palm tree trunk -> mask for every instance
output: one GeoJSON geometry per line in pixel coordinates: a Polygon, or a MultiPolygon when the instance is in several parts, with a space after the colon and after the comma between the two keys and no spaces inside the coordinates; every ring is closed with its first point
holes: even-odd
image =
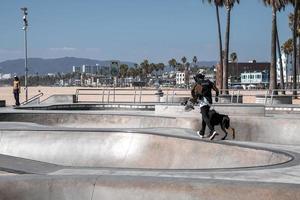
{"type": "Polygon", "coordinates": [[[297,0],[295,0],[294,11],[294,16],[293,33],[293,90],[294,88],[293,95],[295,95],[296,97],[297,93],[296,89],[297,87],[297,54],[297,30],[298,8],[298,4],[297,0]]]}
{"type": "MultiPolygon", "coordinates": [[[[218,73],[218,76],[216,77],[217,85],[218,88],[220,89],[224,88],[222,87],[223,79],[223,56],[222,49],[223,51],[222,44],[222,38],[220,22],[219,12],[218,5],[215,5],[216,9],[217,20],[218,28],[219,47],[219,54],[220,58],[219,63],[219,69],[217,69],[218,73]]],[[[222,90],[221,91],[222,93],[222,90]]]]}
{"type": "MultiPolygon", "coordinates": [[[[298,53],[298,61],[297,68],[296,72],[297,78],[296,88],[298,88],[299,84],[299,77],[300,63],[300,38],[299,33],[297,33],[298,37],[298,47],[297,51],[298,53]]],[[[298,25],[298,22],[297,23],[298,25]]]]}
{"type": "Polygon", "coordinates": [[[225,46],[225,55],[224,60],[223,77],[223,89],[225,89],[225,94],[228,94],[228,65],[229,47],[230,29],[230,21],[231,9],[229,6],[227,9],[227,22],[226,29],[225,46]]]}
{"type": "Polygon", "coordinates": [[[290,55],[286,54],[286,71],[285,69],[286,73],[286,87],[288,90],[288,70],[289,60],[289,56],[290,55]]]}
{"type": "Polygon", "coordinates": [[[282,55],[281,54],[280,45],[279,38],[278,29],[276,26],[276,36],[277,46],[279,59],[280,69],[280,83],[282,91],[282,94],[285,94],[284,88],[285,88],[284,80],[283,69],[282,55]]]}
{"type": "MultiPolygon", "coordinates": [[[[271,92],[275,89],[277,88],[277,84],[276,67],[276,11],[274,7],[272,9],[272,28],[271,45],[271,58],[270,75],[270,82],[269,89],[271,92]]],[[[275,91],[274,90],[274,94],[276,95],[279,93],[275,91]]]]}

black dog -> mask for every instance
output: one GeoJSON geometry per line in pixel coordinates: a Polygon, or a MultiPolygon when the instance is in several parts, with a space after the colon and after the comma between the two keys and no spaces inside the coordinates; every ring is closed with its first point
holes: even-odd
{"type": "MultiPolygon", "coordinates": [[[[213,109],[212,108],[209,112],[209,116],[210,122],[213,127],[219,125],[221,126],[221,128],[225,134],[225,136],[220,140],[224,140],[227,138],[228,134],[227,130],[231,129],[233,135],[233,139],[235,139],[235,129],[230,126],[230,119],[228,115],[220,114],[213,109]]],[[[185,106],[185,111],[190,111],[194,109],[195,100],[191,98],[186,101],[180,104],[185,106]]],[[[213,140],[215,136],[212,138],[209,139],[213,140]]]]}
{"type": "MultiPolygon", "coordinates": [[[[235,139],[235,129],[230,126],[230,119],[228,115],[220,114],[213,109],[209,111],[209,116],[210,122],[213,127],[219,125],[220,125],[222,130],[224,131],[225,135],[221,140],[225,140],[226,139],[228,134],[227,131],[227,130],[232,129],[233,139],[235,139]]],[[[215,138],[209,138],[212,140],[215,138]]]]}

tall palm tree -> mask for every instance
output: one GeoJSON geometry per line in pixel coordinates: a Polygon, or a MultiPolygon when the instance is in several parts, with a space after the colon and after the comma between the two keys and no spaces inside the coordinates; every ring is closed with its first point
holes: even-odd
{"type": "MultiPolygon", "coordinates": [[[[224,1],[226,0],[207,0],[210,3],[214,3],[216,11],[217,24],[218,28],[218,32],[219,48],[219,68],[217,69],[218,73],[217,80],[217,87],[219,87],[219,89],[222,89],[223,77],[223,52],[222,41],[222,37],[220,21],[219,11],[219,7],[223,7],[224,5],[224,1]]],[[[206,1],[206,0],[202,0],[203,2],[206,1]]]]}
{"type": "Polygon", "coordinates": [[[187,60],[188,59],[184,56],[184,58],[183,56],[181,60],[183,64],[185,64],[187,60]]]}
{"type": "MultiPolygon", "coordinates": [[[[277,85],[276,66],[276,40],[277,20],[277,11],[279,11],[284,8],[286,3],[287,3],[286,0],[263,0],[264,4],[272,7],[272,25],[271,44],[271,58],[270,73],[270,77],[269,90],[271,91],[275,89],[277,89],[277,85]]],[[[274,94],[279,94],[276,92],[274,92],[274,94]]]]}
{"type": "Polygon", "coordinates": [[[297,50],[297,31],[299,27],[298,26],[299,21],[298,23],[299,18],[298,14],[300,7],[300,1],[298,0],[289,0],[289,2],[293,4],[294,8],[293,28],[293,90],[294,88],[293,95],[297,96],[297,90],[296,92],[297,86],[297,50]]]}
{"type": "MultiPolygon", "coordinates": [[[[224,6],[226,7],[227,13],[226,27],[225,42],[225,54],[224,58],[223,75],[223,89],[228,89],[228,66],[229,48],[230,30],[231,13],[231,9],[234,7],[235,3],[238,3],[239,5],[239,0],[224,0],[224,6]]],[[[228,91],[224,92],[227,94],[228,94],[228,91]]]]}
{"type": "Polygon", "coordinates": [[[289,39],[285,42],[283,44],[281,47],[281,49],[284,53],[286,56],[286,64],[287,62],[286,69],[286,84],[288,84],[288,65],[290,61],[289,62],[289,57],[292,56],[293,50],[293,41],[291,38],[289,39]]]}
{"type": "Polygon", "coordinates": [[[147,59],[143,61],[140,65],[142,69],[143,74],[142,72],[143,79],[144,78],[146,78],[146,80],[150,70],[150,65],[148,60],[147,59]]]}
{"type": "Polygon", "coordinates": [[[278,28],[276,26],[276,39],[278,54],[279,58],[280,72],[280,85],[282,90],[282,94],[285,94],[285,91],[283,90],[285,87],[284,79],[283,70],[283,64],[281,51],[280,46],[279,36],[278,32],[278,28]]]}
{"type": "Polygon", "coordinates": [[[196,65],[198,60],[196,56],[194,56],[193,59],[194,68],[196,65]]]}
{"type": "Polygon", "coordinates": [[[185,57],[186,56],[182,57],[181,61],[182,61],[184,69],[185,79],[185,84],[188,85],[189,81],[189,69],[187,65],[186,66],[187,58],[185,57]]]}

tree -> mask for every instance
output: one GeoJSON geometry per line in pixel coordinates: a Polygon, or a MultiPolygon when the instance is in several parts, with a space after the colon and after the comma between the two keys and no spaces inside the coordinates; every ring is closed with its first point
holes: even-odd
{"type": "Polygon", "coordinates": [[[158,65],[157,65],[162,72],[163,72],[165,67],[164,63],[158,63],[158,65]]]}
{"type": "Polygon", "coordinates": [[[142,74],[143,77],[146,78],[150,70],[150,65],[148,60],[144,60],[140,65],[143,73],[142,74]]]}
{"type": "Polygon", "coordinates": [[[183,64],[185,64],[187,60],[188,59],[184,56],[184,58],[183,56],[181,60],[183,64]]]}
{"type": "Polygon", "coordinates": [[[198,59],[197,58],[195,55],[193,58],[193,66],[195,67],[197,64],[198,59]]]}
{"type": "Polygon", "coordinates": [[[185,57],[186,56],[182,57],[182,60],[181,58],[183,65],[185,77],[185,84],[188,85],[189,83],[189,69],[187,65],[186,66],[187,58],[185,57]]]}
{"type": "Polygon", "coordinates": [[[283,67],[282,56],[280,46],[279,36],[278,32],[278,28],[276,26],[276,40],[278,53],[279,57],[280,73],[280,85],[282,90],[282,94],[285,94],[285,91],[283,90],[285,87],[284,82],[283,67]]]}
{"type": "MultiPolygon", "coordinates": [[[[231,12],[232,8],[233,8],[235,3],[239,3],[239,0],[225,0],[224,3],[225,8],[226,6],[227,14],[226,26],[225,43],[225,54],[224,58],[223,75],[223,89],[228,89],[228,64],[229,48],[230,30],[231,12]]],[[[228,94],[228,91],[225,91],[226,94],[228,94]]]]}
{"type": "Polygon", "coordinates": [[[176,59],[172,58],[172,59],[168,61],[168,63],[172,68],[173,66],[174,71],[177,65],[177,63],[176,59]]]}
{"type": "MultiPolygon", "coordinates": [[[[219,48],[219,65],[217,71],[218,71],[217,81],[217,86],[220,90],[221,89],[224,87],[222,86],[223,80],[223,52],[222,41],[222,37],[220,21],[219,11],[219,7],[223,7],[224,5],[225,0],[207,0],[210,3],[214,3],[216,11],[217,24],[218,28],[218,32],[219,48]]],[[[202,0],[203,2],[206,1],[206,0],[202,0]]]]}
{"type": "Polygon", "coordinates": [[[236,70],[237,74],[237,77],[234,78],[238,79],[239,75],[239,72],[237,62],[238,56],[237,58],[237,53],[236,52],[232,52],[230,55],[231,62],[235,65],[236,70]]]}
{"type": "Polygon", "coordinates": [[[122,84],[121,82],[121,86],[124,82],[124,78],[127,76],[128,70],[128,65],[124,64],[121,64],[120,67],[119,74],[121,78],[122,84]]]}
{"type": "MultiPolygon", "coordinates": [[[[277,18],[277,11],[279,11],[285,7],[286,2],[283,0],[263,0],[264,4],[271,7],[272,9],[272,24],[271,43],[271,58],[270,73],[270,77],[269,90],[271,91],[275,89],[277,89],[277,84],[276,65],[276,42],[277,18]]],[[[274,94],[278,94],[275,90],[274,94]]]]}
{"type": "MultiPolygon", "coordinates": [[[[293,41],[291,38],[289,39],[285,42],[283,44],[281,47],[281,49],[284,53],[286,56],[286,60],[287,58],[286,62],[288,66],[289,61],[289,57],[292,56],[293,50],[293,41]]],[[[286,84],[288,84],[288,69],[286,65],[286,84]]]]}
{"type": "Polygon", "coordinates": [[[296,92],[297,86],[297,50],[297,33],[299,21],[299,15],[300,1],[298,0],[289,0],[289,1],[294,7],[294,11],[293,26],[292,31],[293,29],[293,90],[294,88],[293,95],[297,96],[295,95],[297,95],[297,90],[296,92]]]}
{"type": "Polygon", "coordinates": [[[121,64],[120,67],[120,73],[119,71],[120,77],[125,78],[126,74],[127,76],[128,69],[128,65],[126,64],[121,64]]]}

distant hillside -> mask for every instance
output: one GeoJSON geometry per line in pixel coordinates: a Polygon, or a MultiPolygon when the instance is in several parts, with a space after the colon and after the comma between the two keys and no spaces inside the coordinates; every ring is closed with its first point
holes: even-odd
{"type": "MultiPolygon", "coordinates": [[[[70,73],[73,66],[92,65],[99,64],[100,66],[103,65],[108,64],[109,61],[103,61],[83,58],[69,57],[64,57],[62,58],[49,59],[35,58],[28,58],[28,64],[29,74],[34,74],[38,73],[39,74],[56,73],[60,72],[61,73],[70,73]]],[[[24,59],[17,59],[15,60],[8,60],[0,63],[0,73],[10,73],[14,74],[23,75],[24,73],[24,59]]],[[[201,66],[211,67],[216,65],[217,61],[198,61],[196,65],[201,66]]],[[[131,62],[125,62],[121,61],[121,64],[126,64],[130,67],[133,67],[135,63],[131,62]]],[[[165,67],[165,71],[174,70],[170,67],[165,67]]]]}
{"type": "MultiPolygon", "coordinates": [[[[61,73],[68,73],[72,71],[72,67],[74,66],[91,65],[99,64],[100,66],[104,64],[110,62],[108,61],[102,61],[90,59],[82,58],[68,57],[64,57],[62,58],[49,59],[35,58],[29,58],[28,60],[28,64],[29,74],[34,74],[38,73],[39,74],[56,73],[60,72],[61,73]]],[[[18,59],[14,60],[8,60],[0,63],[0,72],[3,73],[10,73],[14,74],[15,73],[19,75],[23,75],[24,73],[24,59],[18,59]]],[[[130,62],[122,62],[121,60],[121,64],[126,64],[130,66],[134,66],[134,63],[130,62]]]]}

